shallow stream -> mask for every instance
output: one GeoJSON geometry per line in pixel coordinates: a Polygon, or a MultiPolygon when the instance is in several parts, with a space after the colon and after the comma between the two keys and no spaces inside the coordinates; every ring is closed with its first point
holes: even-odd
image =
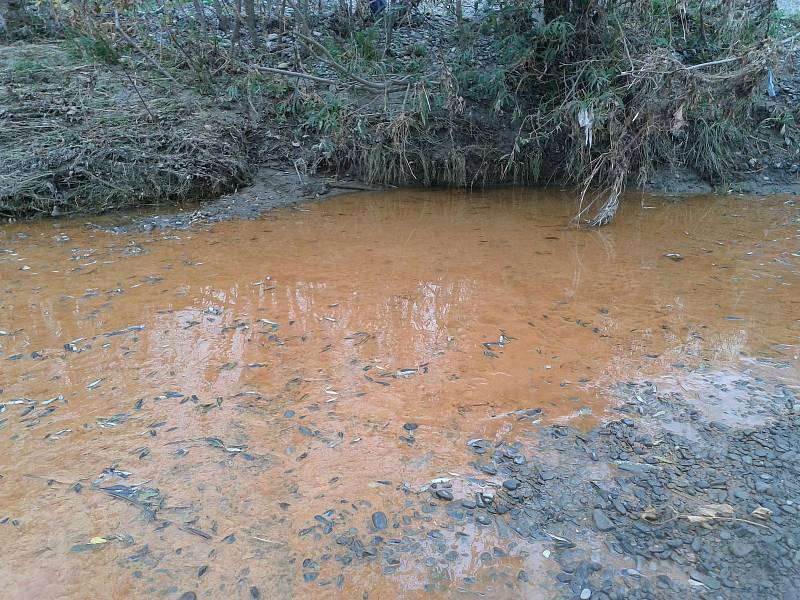
{"type": "Polygon", "coordinates": [[[80,220],[6,225],[0,233],[0,598],[178,598],[191,591],[199,598],[427,598],[481,595],[492,598],[545,597],[553,572],[540,542],[510,540],[504,531],[467,521],[455,526],[425,512],[431,480],[448,478],[458,494],[478,484],[469,476],[467,444],[472,439],[525,442],[526,430],[554,423],[587,430],[608,416],[616,382],[650,380],[663,389],[679,389],[710,417],[733,425],[764,420],[741,386],[756,381],[795,388],[800,384],[800,209],[789,199],[698,198],[677,202],[631,197],[612,226],[590,232],[568,225],[575,206],[565,193],[515,190],[476,194],[409,192],[353,196],[271,213],[257,221],[219,223],[205,228],[114,234],[80,220]],[[359,535],[368,550],[374,537],[418,540],[404,552],[381,551],[347,562],[336,534],[359,535]]]}

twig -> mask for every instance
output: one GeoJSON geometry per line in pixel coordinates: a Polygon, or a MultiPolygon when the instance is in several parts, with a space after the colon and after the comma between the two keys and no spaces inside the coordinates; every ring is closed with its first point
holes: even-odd
{"type": "Polygon", "coordinates": [[[155,117],[149,108],[145,100],[139,90],[135,82],[127,70],[123,70],[124,73],[133,87],[137,95],[141,101],[145,109],[150,117],[151,121],[156,121],[155,117]]]}
{"type": "Polygon", "coordinates": [[[123,38],[128,43],[135,49],[163,75],[169,80],[176,84],[179,83],[160,63],[148,53],[134,40],[123,30],[119,22],[117,11],[115,10],[115,29],[123,38]]]}
{"type": "Polygon", "coordinates": [[[684,66],[684,70],[693,70],[705,68],[739,61],[743,59],[743,56],[737,56],[735,57],[729,57],[727,58],[689,66],[684,66]]]}
{"type": "MultiPolygon", "coordinates": [[[[706,519],[725,520],[745,523],[766,529],[772,529],[765,525],[750,520],[739,518],[734,517],[714,516],[707,516],[703,515],[702,518],[706,519]]],[[[696,515],[679,514],[677,517],[688,518],[696,515]]]]}
{"type": "Polygon", "coordinates": [[[259,66],[255,66],[256,70],[268,73],[280,75],[287,77],[296,77],[303,78],[330,85],[337,85],[334,81],[329,79],[305,73],[269,67],[259,66]]]}
{"type": "Polygon", "coordinates": [[[273,544],[281,546],[285,544],[283,542],[279,542],[255,536],[253,536],[253,540],[254,539],[261,542],[273,544]]]}
{"type": "Polygon", "coordinates": [[[789,43],[800,36],[800,32],[798,32],[794,34],[778,42],[777,41],[777,45],[781,45],[789,43]]]}
{"type": "Polygon", "coordinates": [[[384,82],[376,82],[369,80],[354,73],[338,62],[334,58],[324,46],[315,40],[303,34],[296,32],[296,36],[302,41],[318,50],[317,57],[327,63],[339,72],[365,87],[376,90],[386,90],[394,86],[407,83],[407,79],[392,80],[384,82]]]}

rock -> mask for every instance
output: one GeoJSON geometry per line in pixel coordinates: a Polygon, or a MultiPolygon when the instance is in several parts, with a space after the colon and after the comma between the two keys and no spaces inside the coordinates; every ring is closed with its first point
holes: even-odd
{"type": "Polygon", "coordinates": [[[595,526],[599,531],[604,532],[614,529],[615,525],[602,510],[598,509],[593,509],[592,516],[595,526]]]}
{"type": "Polygon", "coordinates": [[[372,514],[372,522],[375,528],[379,530],[387,529],[388,524],[386,516],[384,513],[379,511],[372,514]]]}
{"type": "Polygon", "coordinates": [[[197,597],[195,592],[186,592],[182,594],[178,600],[197,600],[197,597]]]}
{"type": "Polygon", "coordinates": [[[767,483],[762,481],[757,481],[755,484],[755,488],[756,492],[760,493],[764,493],[768,491],[770,487],[771,486],[767,483]]]}
{"type": "Polygon", "coordinates": [[[696,570],[692,570],[690,573],[690,578],[696,581],[701,583],[707,587],[712,590],[716,590],[720,589],[721,585],[719,581],[712,576],[703,574],[696,570]]]}
{"type": "Polygon", "coordinates": [[[408,422],[403,425],[403,428],[407,431],[413,431],[417,429],[418,428],[418,424],[413,422],[408,422]]]}
{"type": "Polygon", "coordinates": [[[448,501],[453,501],[453,493],[446,489],[437,489],[435,492],[436,497],[443,500],[448,501]]]}
{"type": "Polygon", "coordinates": [[[580,600],[588,600],[592,597],[592,592],[590,588],[585,588],[581,590],[580,595],[580,600]]]}
{"type": "Polygon", "coordinates": [[[517,575],[517,580],[524,583],[529,581],[529,577],[527,573],[523,570],[520,570],[517,575]]]}
{"type": "Polygon", "coordinates": [[[738,558],[742,558],[750,554],[754,550],[754,546],[743,542],[736,541],[731,544],[731,553],[738,558]]]}
{"type": "Polygon", "coordinates": [[[510,491],[516,490],[519,486],[519,482],[515,479],[511,478],[503,482],[503,487],[510,491]]]}

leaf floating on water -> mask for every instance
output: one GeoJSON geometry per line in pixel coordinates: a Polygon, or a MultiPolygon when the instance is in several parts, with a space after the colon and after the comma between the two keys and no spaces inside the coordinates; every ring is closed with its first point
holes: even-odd
{"type": "Polygon", "coordinates": [[[204,539],[208,540],[212,539],[212,535],[203,531],[190,526],[185,525],[178,528],[190,534],[196,535],[204,539]]]}
{"type": "Polygon", "coordinates": [[[73,431],[70,429],[63,429],[56,432],[45,435],[44,439],[51,439],[55,440],[60,439],[65,435],[73,431]]]}
{"type": "Polygon", "coordinates": [[[96,421],[98,425],[102,428],[112,428],[117,426],[125,422],[128,417],[128,413],[119,413],[107,418],[98,418],[96,421]]]}

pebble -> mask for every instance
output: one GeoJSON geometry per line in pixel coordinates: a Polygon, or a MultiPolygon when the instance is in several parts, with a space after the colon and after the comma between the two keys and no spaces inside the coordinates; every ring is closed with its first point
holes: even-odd
{"type": "Polygon", "coordinates": [[[387,529],[388,524],[386,516],[383,512],[379,511],[372,514],[372,522],[375,528],[379,530],[387,529]]]}
{"type": "Polygon", "coordinates": [[[413,422],[408,422],[403,425],[403,428],[407,431],[413,431],[417,429],[418,428],[418,424],[413,422]]]}
{"type": "Polygon", "coordinates": [[[519,486],[519,481],[515,479],[512,478],[507,480],[503,482],[503,487],[504,487],[508,490],[512,491],[517,489],[519,486]]]}
{"type": "Polygon", "coordinates": [[[712,576],[703,574],[696,570],[692,570],[690,573],[690,578],[701,583],[707,587],[712,590],[718,590],[721,586],[720,582],[712,576]]]}
{"type": "Polygon", "coordinates": [[[731,551],[733,555],[739,558],[742,558],[750,554],[754,549],[753,545],[737,541],[736,541],[731,544],[731,551]]]}
{"type": "Polygon", "coordinates": [[[599,531],[604,532],[612,530],[615,526],[613,522],[609,519],[603,511],[599,509],[593,509],[592,516],[595,526],[599,531]]]}
{"type": "Polygon", "coordinates": [[[592,592],[590,588],[585,588],[581,590],[580,595],[580,600],[588,600],[592,597],[592,592]]]}
{"type": "Polygon", "coordinates": [[[435,492],[436,497],[443,500],[448,501],[452,501],[454,497],[452,493],[448,490],[444,489],[437,489],[435,492]]]}

